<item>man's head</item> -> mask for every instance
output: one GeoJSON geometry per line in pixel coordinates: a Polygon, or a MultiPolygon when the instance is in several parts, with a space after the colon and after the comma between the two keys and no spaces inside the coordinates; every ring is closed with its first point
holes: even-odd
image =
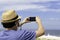
{"type": "Polygon", "coordinates": [[[2,19],[1,22],[3,26],[3,27],[8,28],[13,28],[15,25],[15,27],[19,25],[19,20],[21,17],[16,14],[15,10],[7,10],[9,11],[5,11],[2,15],[2,19]]]}

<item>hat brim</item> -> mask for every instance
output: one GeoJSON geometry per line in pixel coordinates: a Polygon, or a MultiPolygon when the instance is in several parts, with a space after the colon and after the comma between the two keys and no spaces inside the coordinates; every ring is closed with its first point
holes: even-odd
{"type": "Polygon", "coordinates": [[[20,15],[18,18],[14,20],[10,20],[6,21],[7,20],[1,20],[1,22],[6,23],[13,22],[18,20],[22,18],[21,17],[20,15]]]}

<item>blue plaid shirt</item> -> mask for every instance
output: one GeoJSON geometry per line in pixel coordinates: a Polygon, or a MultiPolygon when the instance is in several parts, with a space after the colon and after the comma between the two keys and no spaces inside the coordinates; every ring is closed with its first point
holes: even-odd
{"type": "Polygon", "coordinates": [[[18,31],[12,30],[4,30],[6,31],[1,31],[0,34],[0,40],[35,40],[36,36],[36,33],[33,31],[21,30],[16,30],[18,31]]]}

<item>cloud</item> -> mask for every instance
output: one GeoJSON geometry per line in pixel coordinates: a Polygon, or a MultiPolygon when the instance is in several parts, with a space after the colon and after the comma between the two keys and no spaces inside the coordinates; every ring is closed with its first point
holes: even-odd
{"type": "Polygon", "coordinates": [[[43,2],[54,1],[60,1],[58,0],[0,0],[1,5],[2,4],[6,4],[9,3],[7,4],[16,3],[27,3],[38,2],[43,2]]]}
{"type": "MultiPolygon", "coordinates": [[[[45,12],[50,11],[60,12],[60,9],[53,9],[47,8],[49,6],[41,5],[30,4],[33,2],[42,2],[55,1],[59,1],[57,0],[0,0],[0,4],[3,4],[1,5],[0,6],[0,11],[2,11],[12,9],[19,10],[23,10],[34,9],[45,12]],[[18,3],[20,4],[17,4],[18,3]],[[21,3],[22,3],[22,4],[21,5],[21,3]],[[26,3],[28,4],[25,4],[26,3]]],[[[49,5],[49,4],[48,3],[48,5],[49,5]]]]}
{"type": "Polygon", "coordinates": [[[60,9],[52,9],[46,8],[44,9],[40,9],[45,12],[51,11],[49,12],[60,12],[60,9]]]}
{"type": "Polygon", "coordinates": [[[35,9],[39,11],[45,12],[50,11],[56,12],[60,12],[60,9],[51,9],[46,7],[48,6],[40,5],[31,5],[33,4],[25,5],[27,4],[23,5],[17,5],[19,4],[15,5],[6,5],[1,7],[0,10],[1,11],[12,9],[17,10],[26,10],[31,9],[35,9]]]}
{"type": "Polygon", "coordinates": [[[49,18],[49,20],[55,21],[59,21],[60,19],[58,18],[49,18]]]}
{"type": "Polygon", "coordinates": [[[38,7],[39,6],[33,5],[11,5],[9,6],[5,6],[0,9],[0,11],[5,10],[13,9],[17,10],[21,10],[30,9],[34,9],[38,7]]]}
{"type": "Polygon", "coordinates": [[[0,7],[0,11],[9,10],[10,9],[19,10],[23,10],[34,9],[42,11],[45,11],[46,10],[46,6],[39,5],[41,6],[31,4],[25,5],[27,4],[21,5],[23,4],[19,4],[15,5],[8,5],[2,6],[0,7]]]}

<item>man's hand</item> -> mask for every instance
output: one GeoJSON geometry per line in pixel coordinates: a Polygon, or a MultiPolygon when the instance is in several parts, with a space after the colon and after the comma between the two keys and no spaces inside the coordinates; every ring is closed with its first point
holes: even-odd
{"type": "Polygon", "coordinates": [[[30,18],[28,17],[26,18],[21,22],[20,21],[20,26],[26,23],[32,22],[28,20],[30,18]]]}
{"type": "Polygon", "coordinates": [[[23,23],[29,23],[30,21],[29,22],[29,17],[25,18],[22,22],[23,23]]]}
{"type": "Polygon", "coordinates": [[[36,20],[36,22],[39,23],[41,21],[39,17],[37,15],[36,20]]]}

